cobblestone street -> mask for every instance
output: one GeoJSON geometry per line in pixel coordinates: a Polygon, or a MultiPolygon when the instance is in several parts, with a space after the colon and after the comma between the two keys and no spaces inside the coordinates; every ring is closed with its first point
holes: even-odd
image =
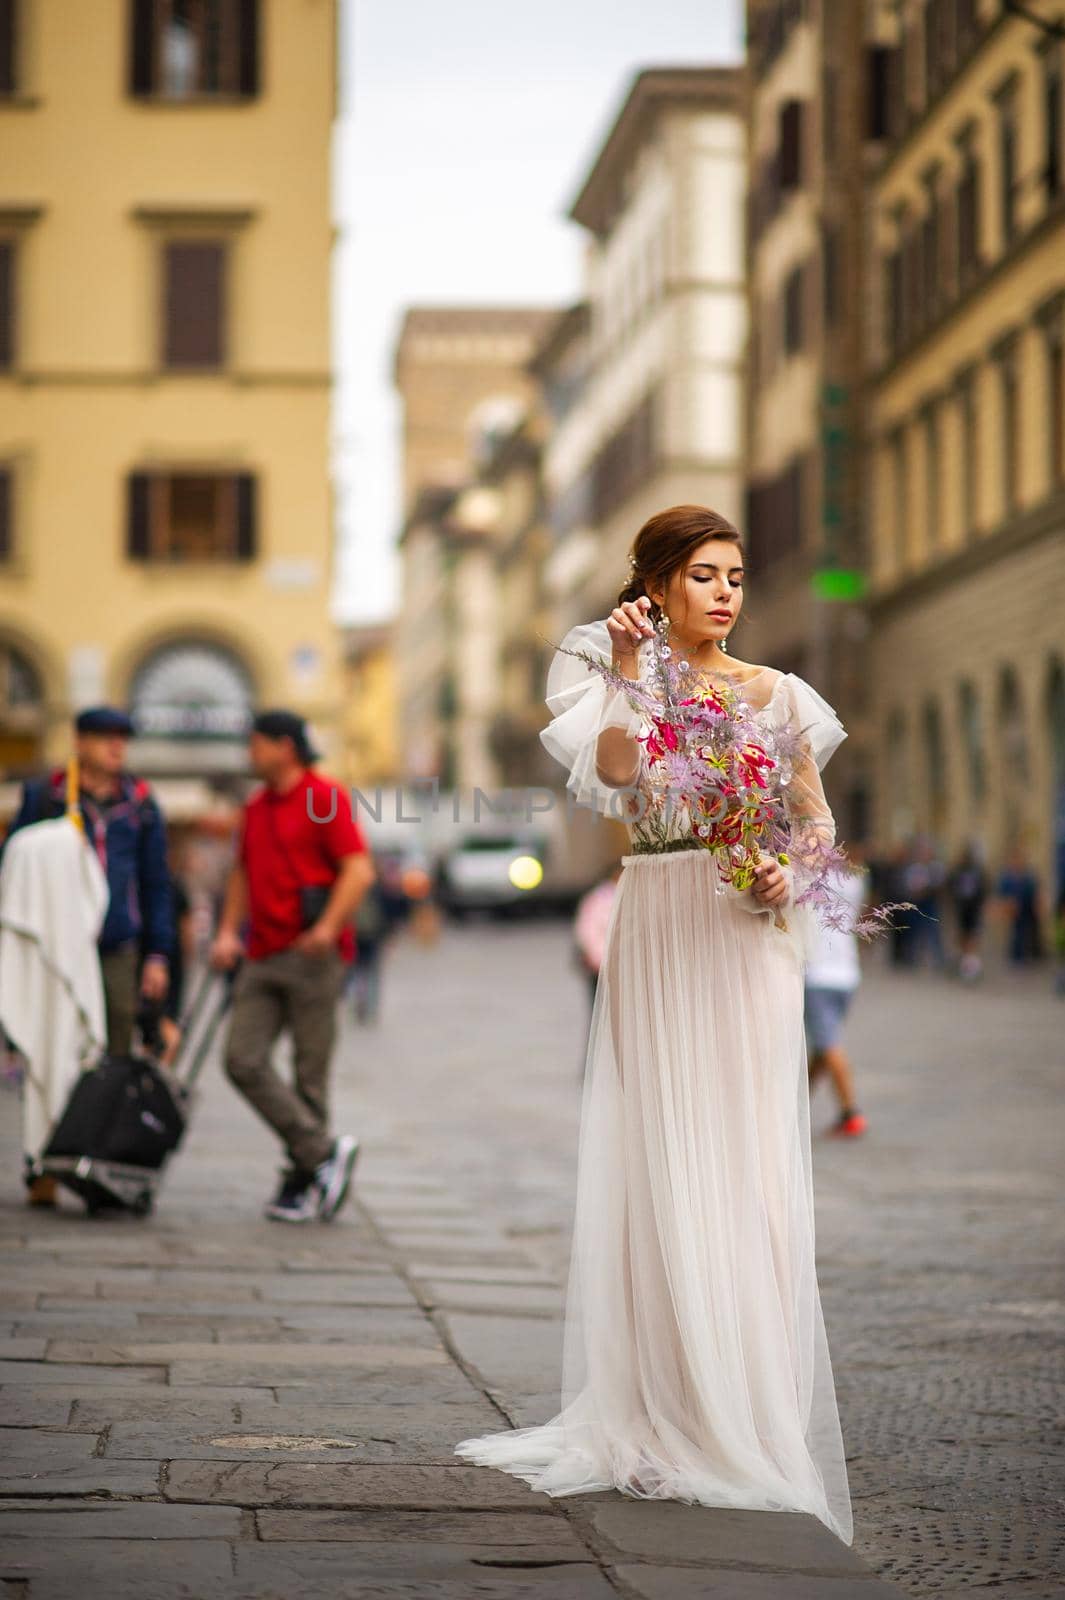
{"type": "Polygon", "coordinates": [[[552,1501],[503,1474],[457,1462],[452,1445],[472,1432],[546,1419],[557,1408],[561,1290],[566,1264],[587,995],[571,964],[566,926],[470,925],[430,948],[403,942],[391,954],[377,1026],[346,1025],[337,1068],[337,1123],[365,1139],[355,1201],[331,1227],[282,1228],[259,1218],[276,1169],[276,1148],[214,1067],[208,1070],[190,1133],[151,1220],[87,1221],[71,1198],[58,1215],[28,1212],[21,1201],[16,1098],[4,1094],[0,1341],[0,1591],[14,1600],[173,1600],[174,1596],[284,1600],[378,1596],[670,1600],[713,1594],[741,1600],[875,1600],[900,1593],[1047,1600],[1062,1593],[1065,1517],[1061,1444],[1065,1381],[1062,1358],[1061,1075],[1065,1003],[1052,997],[1048,973],[994,974],[976,991],[930,974],[893,975],[873,950],[849,1030],[868,1136],[847,1142],[821,1136],[834,1111],[827,1086],[813,1095],[819,1272],[854,1497],[855,1543],[849,1551],[813,1518],[646,1503],[611,1494],[552,1501]]]}

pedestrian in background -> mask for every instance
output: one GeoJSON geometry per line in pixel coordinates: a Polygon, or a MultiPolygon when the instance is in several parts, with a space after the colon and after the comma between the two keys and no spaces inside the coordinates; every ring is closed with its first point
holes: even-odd
{"type": "Polygon", "coordinates": [[[976,981],[982,975],[983,965],[981,948],[984,914],[988,891],[988,880],[976,839],[969,839],[949,871],[947,887],[954,914],[959,944],[959,976],[966,982],[976,981]]]}
{"type": "Polygon", "coordinates": [[[903,878],[904,898],[912,900],[916,908],[912,926],[909,964],[919,965],[924,951],[928,950],[934,968],[942,972],[948,963],[942,935],[942,911],[947,872],[934,841],[929,837],[918,837],[913,844],[903,878]]]}
{"type": "Polygon", "coordinates": [[[608,876],[588,890],[578,901],[574,926],[574,942],[576,959],[588,985],[590,1003],[594,1006],[598,980],[606,944],[606,936],[622,867],[620,860],[614,866],[608,876]]]}
{"type": "Polygon", "coordinates": [[[1042,957],[1038,878],[1021,845],[1014,845],[1009,852],[996,886],[1000,904],[1004,908],[1009,924],[1008,957],[1011,962],[1019,965],[1042,957]]]}
{"type": "Polygon", "coordinates": [[[211,965],[225,970],[242,961],[235,983],[225,1065],[228,1077],[282,1141],[289,1161],[274,1199],[264,1209],[270,1219],[296,1223],[334,1217],[348,1193],[359,1142],[348,1134],[334,1139],[329,1130],[329,1076],[336,1031],[336,1008],[344,972],[355,951],[350,917],[374,877],[366,843],[345,790],[310,769],[318,758],[301,717],[281,709],[257,714],[248,746],[252,769],[264,782],[243,808],[237,859],[228,880],[221,920],[211,951],[211,965]],[[285,1083],[271,1061],[274,1044],[286,1028],[293,1042],[294,1084],[285,1083]]]}
{"type": "MultiPolygon", "coordinates": [[[[162,812],[147,783],[126,771],[132,724],[125,712],[110,706],[95,706],[79,712],[74,724],[79,790],[78,800],[87,838],[99,857],[108,881],[109,901],[98,944],[105,993],[108,1054],[129,1054],[134,1022],[141,998],[161,1004],[168,992],[175,942],[173,891],[167,857],[167,832],[162,812]]],[[[67,768],[58,768],[24,786],[21,804],[6,837],[40,820],[61,818],[67,808],[67,768]]]]}
{"type": "Polygon", "coordinates": [[[385,897],[379,878],[371,883],[359,903],[354,917],[355,954],[349,970],[344,992],[352,998],[355,1018],[361,1025],[377,1021],[380,999],[380,980],[383,951],[391,929],[385,897]]]}
{"type": "MultiPolygon", "coordinates": [[[[812,945],[804,976],[804,1021],[806,1030],[810,1086],[824,1071],[830,1075],[839,1106],[838,1118],[828,1131],[837,1137],[854,1137],[866,1133],[868,1124],[855,1099],[853,1067],[840,1041],[844,1022],[861,980],[857,937],[853,933],[826,927],[815,918],[812,945]]],[[[855,859],[854,864],[863,868],[852,873],[841,872],[836,875],[835,888],[856,917],[869,899],[870,876],[867,868],[855,859]]]]}

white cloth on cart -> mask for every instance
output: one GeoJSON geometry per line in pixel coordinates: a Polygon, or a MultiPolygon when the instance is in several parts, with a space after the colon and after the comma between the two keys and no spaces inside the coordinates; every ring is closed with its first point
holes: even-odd
{"type": "Polygon", "coordinates": [[[26,1075],[23,1093],[23,1149],[32,1158],[40,1154],[87,1058],[103,1048],[106,1038],[106,1006],[97,941],[109,901],[109,884],[99,858],[74,821],[64,816],[22,828],[6,842],[0,872],[0,1024],[26,1059],[26,1075]]]}

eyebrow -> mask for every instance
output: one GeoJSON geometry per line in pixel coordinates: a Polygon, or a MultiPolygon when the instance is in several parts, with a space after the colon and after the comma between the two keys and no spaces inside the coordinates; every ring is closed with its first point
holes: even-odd
{"type": "MultiPolygon", "coordinates": [[[[694,570],[697,568],[704,567],[716,571],[721,570],[715,564],[703,562],[693,563],[688,570],[694,570]]],[[[729,573],[738,572],[744,572],[744,566],[740,565],[728,569],[729,573]]]]}

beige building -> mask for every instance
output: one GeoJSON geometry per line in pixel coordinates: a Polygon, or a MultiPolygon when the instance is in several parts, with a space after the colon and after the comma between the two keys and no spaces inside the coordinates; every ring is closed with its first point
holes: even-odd
{"type": "Polygon", "coordinates": [[[97,0],[75,28],[65,0],[19,5],[17,54],[0,81],[0,760],[10,777],[67,751],[71,711],[102,698],[130,705],[140,730],[131,758],[143,773],[191,780],[244,769],[243,735],[253,704],[287,703],[311,718],[328,760],[340,758],[340,649],[328,611],[334,526],[328,464],[330,405],[330,136],[334,112],[335,0],[232,0],[180,8],[160,0],[97,0]]]}
{"type": "Polygon", "coordinates": [[[740,72],[731,68],[651,69],[637,75],[569,213],[588,233],[581,301],[549,328],[534,363],[553,425],[544,452],[544,481],[552,543],[545,573],[556,635],[574,622],[604,617],[616,602],[633,538],[649,515],[674,503],[707,503],[736,521],[742,513],[742,367],[746,338],[743,238],[744,142],[740,72]]]}
{"type": "Polygon", "coordinates": [[[750,314],[746,438],[748,569],[744,608],[750,622],[737,633],[738,653],[806,676],[838,710],[850,734],[827,774],[842,838],[862,838],[867,832],[871,783],[871,728],[864,662],[868,625],[862,600],[867,560],[862,476],[863,294],[866,74],[863,6],[852,0],[748,0],[748,283],[750,314]]]}
{"type": "Polygon", "coordinates": [[[496,566],[501,500],[499,487],[480,479],[500,441],[513,431],[533,401],[536,386],[526,366],[553,313],[539,308],[411,308],[405,319],[396,351],[395,376],[403,407],[404,524],[400,534],[401,600],[395,635],[401,771],[406,778],[439,778],[444,788],[493,787],[499,780],[491,740],[498,699],[501,622],[496,566]]]}
{"type": "Polygon", "coordinates": [[[874,800],[877,835],[896,842],[916,830],[932,832],[952,852],[970,835],[983,840],[993,867],[1020,845],[1048,888],[1065,877],[1065,108],[1065,42],[991,0],[950,7],[917,2],[873,7],[871,31],[885,93],[871,191],[869,426],[872,487],[872,713],[880,756],[874,800]]]}
{"type": "Polygon", "coordinates": [[[400,772],[397,734],[394,629],[391,622],[347,626],[343,630],[343,653],[344,779],[365,791],[397,782],[400,772]]]}

